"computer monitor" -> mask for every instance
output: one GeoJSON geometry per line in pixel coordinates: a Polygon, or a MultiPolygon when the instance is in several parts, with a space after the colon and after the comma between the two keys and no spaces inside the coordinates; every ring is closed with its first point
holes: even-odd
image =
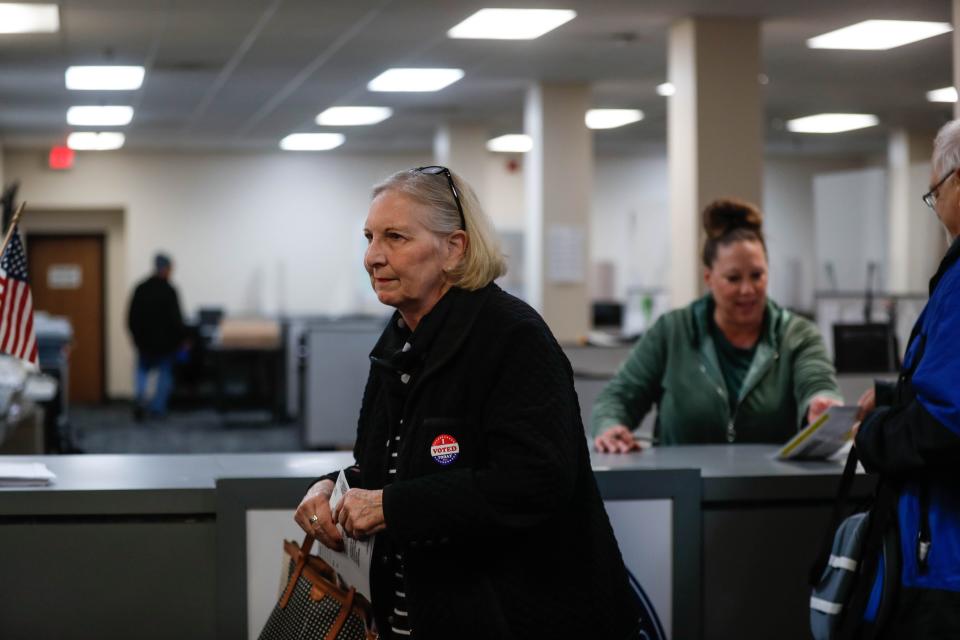
{"type": "Polygon", "coordinates": [[[864,324],[833,324],[835,362],[837,373],[871,373],[894,372],[898,370],[900,365],[896,335],[893,326],[885,323],[868,323],[864,324]]]}

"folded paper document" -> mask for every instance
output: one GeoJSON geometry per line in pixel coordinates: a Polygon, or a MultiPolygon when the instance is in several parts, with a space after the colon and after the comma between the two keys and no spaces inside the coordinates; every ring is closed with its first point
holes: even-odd
{"type": "Polygon", "coordinates": [[[853,426],[856,422],[858,410],[858,406],[834,406],[814,422],[799,432],[788,442],[784,445],[777,455],[777,459],[825,459],[837,453],[851,438],[853,426]]]}
{"type": "Polygon", "coordinates": [[[0,487],[5,486],[45,486],[53,483],[56,477],[44,464],[37,462],[0,462],[0,487]]]}
{"type": "MultiPolygon", "coordinates": [[[[321,543],[317,554],[335,570],[346,587],[353,587],[360,594],[370,600],[370,567],[373,550],[374,536],[364,540],[358,540],[348,537],[342,527],[338,524],[337,526],[343,538],[344,552],[333,551],[321,543]]],[[[341,471],[330,499],[330,507],[332,512],[343,496],[350,488],[344,473],[341,471]]]]}

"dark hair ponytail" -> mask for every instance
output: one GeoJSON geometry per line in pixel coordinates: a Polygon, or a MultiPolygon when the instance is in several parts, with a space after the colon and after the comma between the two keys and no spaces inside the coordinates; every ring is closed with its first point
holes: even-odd
{"type": "Polygon", "coordinates": [[[715,260],[718,248],[739,241],[755,241],[761,243],[766,254],[766,246],[762,229],[762,215],[757,207],[747,202],[732,198],[714,200],[703,211],[702,222],[706,237],[702,252],[703,265],[710,268],[715,260]]]}

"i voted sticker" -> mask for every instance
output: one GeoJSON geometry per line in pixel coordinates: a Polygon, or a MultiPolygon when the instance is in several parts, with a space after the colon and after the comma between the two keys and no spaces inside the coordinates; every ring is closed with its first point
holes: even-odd
{"type": "Polygon", "coordinates": [[[434,439],[430,448],[430,454],[434,461],[442,465],[446,465],[450,464],[456,460],[459,454],[460,448],[456,439],[448,434],[440,434],[434,439]]]}

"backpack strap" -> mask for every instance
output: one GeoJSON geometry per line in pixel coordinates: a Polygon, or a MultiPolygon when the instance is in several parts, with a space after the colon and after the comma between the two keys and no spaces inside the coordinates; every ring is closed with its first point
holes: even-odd
{"type": "Polygon", "coordinates": [[[833,546],[834,536],[844,517],[859,460],[855,445],[849,451],[842,475],[829,526],[821,542],[820,549],[810,569],[808,580],[811,587],[815,587],[819,582],[829,560],[833,546]]]}

